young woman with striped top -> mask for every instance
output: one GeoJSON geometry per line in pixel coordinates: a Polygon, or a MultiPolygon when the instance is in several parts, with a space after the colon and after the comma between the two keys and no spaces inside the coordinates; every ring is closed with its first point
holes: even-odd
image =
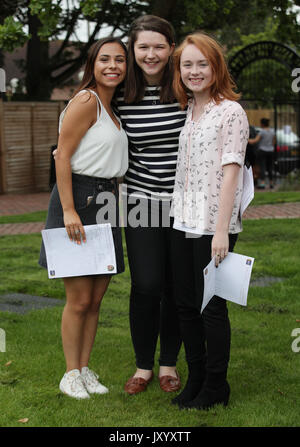
{"type": "Polygon", "coordinates": [[[128,394],[136,394],[144,390],[153,377],[154,358],[158,336],[160,334],[159,380],[161,389],[167,392],[178,390],[181,386],[176,367],[176,363],[181,344],[181,339],[176,310],[173,298],[170,262],[170,237],[171,225],[169,221],[170,202],[174,184],[178,145],[178,138],[185,121],[186,113],[182,111],[175,99],[172,88],[173,71],[172,54],[175,46],[173,29],[167,21],[155,16],[142,16],[132,24],[128,45],[128,73],[123,97],[118,98],[118,109],[129,140],[129,168],[125,177],[123,200],[125,207],[125,232],[132,283],[130,301],[130,324],[132,340],[135,352],[137,371],[126,383],[125,390],[128,394]]]}

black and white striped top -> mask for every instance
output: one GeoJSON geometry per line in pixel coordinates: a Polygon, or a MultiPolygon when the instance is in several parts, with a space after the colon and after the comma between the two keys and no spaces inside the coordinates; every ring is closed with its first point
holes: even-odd
{"type": "Polygon", "coordinates": [[[161,104],[159,93],[160,87],[147,86],[144,97],[139,103],[126,104],[122,96],[117,98],[120,117],[124,128],[127,134],[129,143],[129,167],[124,180],[127,187],[127,194],[138,196],[142,193],[153,199],[169,200],[173,191],[176,167],[179,134],[185,122],[186,114],[186,110],[181,110],[177,102],[166,104],[161,104]]]}

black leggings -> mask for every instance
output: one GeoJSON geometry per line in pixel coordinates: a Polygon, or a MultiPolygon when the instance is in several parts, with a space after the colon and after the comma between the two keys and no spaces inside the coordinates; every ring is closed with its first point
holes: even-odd
{"type": "Polygon", "coordinates": [[[168,227],[142,227],[132,228],[127,226],[125,230],[128,258],[132,282],[130,300],[130,321],[131,335],[136,357],[136,367],[143,369],[152,370],[154,363],[154,359],[158,336],[160,333],[160,353],[159,364],[163,366],[175,366],[181,343],[181,338],[175,302],[173,295],[170,255],[170,234],[172,229],[168,227]]]}
{"type": "MultiPolygon", "coordinates": [[[[206,357],[206,368],[207,374],[226,374],[229,359],[230,347],[230,324],[227,309],[226,300],[216,296],[212,298],[200,315],[204,286],[203,275],[203,270],[211,259],[211,244],[212,236],[207,235],[197,238],[186,238],[183,231],[172,230],[172,258],[173,262],[175,295],[179,316],[181,331],[188,364],[203,362],[206,357]],[[206,343],[205,347],[204,338],[206,343]]],[[[229,235],[229,252],[233,250],[238,235],[229,235]]]]}

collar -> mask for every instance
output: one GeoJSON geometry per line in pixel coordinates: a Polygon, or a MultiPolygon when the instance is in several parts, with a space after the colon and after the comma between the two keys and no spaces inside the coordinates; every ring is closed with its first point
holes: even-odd
{"type": "MultiPolygon", "coordinates": [[[[212,99],[207,103],[205,105],[202,114],[197,122],[201,121],[205,115],[207,115],[216,104],[216,102],[212,99]]],[[[194,105],[194,99],[192,98],[188,101],[188,105],[187,116],[186,122],[191,122],[192,120],[192,113],[194,105]]]]}

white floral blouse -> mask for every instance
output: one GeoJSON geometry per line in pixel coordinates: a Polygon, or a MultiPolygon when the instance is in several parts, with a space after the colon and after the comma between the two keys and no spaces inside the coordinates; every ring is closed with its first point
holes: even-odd
{"type": "MultiPolygon", "coordinates": [[[[205,107],[199,121],[195,122],[192,120],[193,100],[189,104],[186,122],[180,134],[177,167],[171,212],[175,219],[174,227],[186,231],[190,228],[194,232],[201,234],[215,234],[219,204],[219,197],[223,176],[223,166],[234,162],[243,167],[245,154],[249,133],[249,126],[246,114],[239,103],[225,99],[218,104],[211,100],[205,107]]],[[[243,230],[240,215],[240,206],[243,187],[243,169],[240,169],[232,216],[229,227],[229,233],[237,233],[243,230]]]]}

